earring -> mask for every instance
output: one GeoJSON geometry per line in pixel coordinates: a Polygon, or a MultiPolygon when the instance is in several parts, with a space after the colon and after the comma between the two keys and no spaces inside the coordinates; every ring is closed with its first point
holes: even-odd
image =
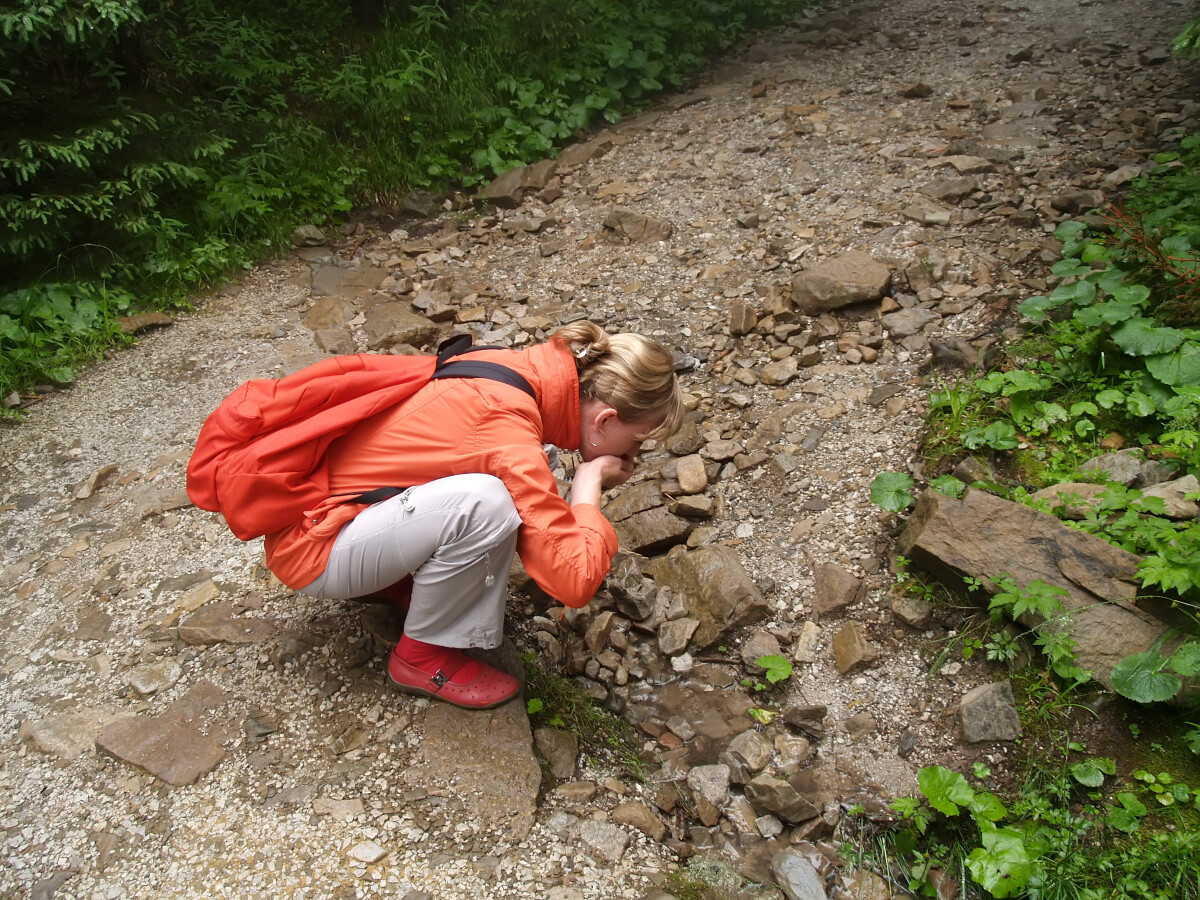
{"type": "Polygon", "coordinates": [[[597,447],[600,445],[594,440],[589,440],[590,445],[593,447],[597,447]]]}

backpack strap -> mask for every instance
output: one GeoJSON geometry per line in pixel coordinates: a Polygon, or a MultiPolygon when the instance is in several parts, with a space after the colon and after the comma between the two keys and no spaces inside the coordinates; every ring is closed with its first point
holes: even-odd
{"type": "Polygon", "coordinates": [[[464,353],[490,349],[504,349],[490,346],[471,347],[471,335],[459,335],[448,339],[439,345],[435,370],[430,380],[449,378],[483,378],[507,384],[523,391],[536,401],[536,392],[527,379],[515,371],[501,364],[477,360],[458,360],[453,358],[464,353]]]}

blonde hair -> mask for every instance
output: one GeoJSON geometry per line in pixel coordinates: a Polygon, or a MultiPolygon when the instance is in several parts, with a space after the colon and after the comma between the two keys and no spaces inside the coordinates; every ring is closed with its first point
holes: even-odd
{"type": "Polygon", "coordinates": [[[599,326],[589,321],[579,321],[558,329],[552,336],[552,341],[566,349],[575,359],[579,377],[581,395],[592,397],[613,407],[623,422],[632,423],[661,414],[664,421],[643,436],[648,439],[660,439],[672,435],[682,424],[684,410],[682,392],[675,375],[672,353],[661,344],[636,333],[608,334],[599,326]]]}

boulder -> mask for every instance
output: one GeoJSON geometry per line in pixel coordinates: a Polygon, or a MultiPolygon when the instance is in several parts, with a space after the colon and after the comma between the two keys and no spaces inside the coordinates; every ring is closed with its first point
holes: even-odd
{"type": "Polygon", "coordinates": [[[617,234],[636,242],[653,242],[666,240],[673,234],[673,227],[670,222],[645,215],[620,207],[614,207],[603,221],[603,226],[617,234]]]}
{"type": "Polygon", "coordinates": [[[886,291],[891,279],[891,269],[864,252],[853,251],[820,262],[795,276],[792,282],[794,301],[799,313],[812,316],[856,303],[881,299],[886,291]]]}
{"type": "Polygon", "coordinates": [[[1022,733],[1010,680],[981,685],[965,694],[959,704],[959,713],[963,736],[967,742],[999,741],[1015,741],[1022,733]]]}
{"type": "Polygon", "coordinates": [[[407,303],[391,302],[375,305],[367,312],[363,327],[369,348],[375,350],[389,348],[396,345],[405,344],[418,347],[432,340],[437,334],[437,325],[429,319],[411,311],[407,303]]]}

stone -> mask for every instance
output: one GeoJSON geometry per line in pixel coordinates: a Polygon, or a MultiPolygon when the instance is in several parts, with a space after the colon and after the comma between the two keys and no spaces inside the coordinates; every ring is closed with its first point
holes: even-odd
{"type": "Polygon", "coordinates": [[[1099,509],[1102,502],[1099,495],[1110,489],[1109,485],[1086,483],[1061,483],[1038,490],[1029,497],[1037,504],[1048,503],[1050,509],[1056,516],[1074,520],[1082,520],[1090,510],[1099,509]]]}
{"type": "Polygon", "coordinates": [[[572,731],[553,728],[538,728],[533,732],[534,740],[539,750],[548,762],[551,773],[559,780],[565,780],[574,776],[578,754],[578,734],[572,731]]]}
{"type": "MultiPolygon", "coordinates": [[[[913,560],[915,565],[950,583],[968,575],[986,580],[1004,571],[1018,584],[1027,585],[1036,580],[1061,588],[1065,592],[1060,598],[1064,611],[1070,614],[1064,624],[1075,643],[1075,661],[1108,688],[1113,665],[1131,654],[1145,652],[1163,635],[1167,625],[1133,604],[1140,586],[1135,572],[1142,558],[1091,535],[1065,526],[1052,516],[978,490],[968,489],[959,500],[925,490],[898,541],[897,552],[913,560]]],[[[1039,622],[1028,613],[1021,620],[1031,628],[1039,622]]],[[[1176,695],[1177,702],[1187,703],[1189,691],[1176,695]]]]}
{"type": "Polygon", "coordinates": [[[419,347],[434,339],[438,332],[438,327],[433,321],[412,311],[407,303],[389,302],[375,305],[368,310],[362,328],[367,340],[368,347],[373,350],[385,349],[402,344],[419,347]]]}
{"type": "Polygon", "coordinates": [[[261,618],[235,616],[232,601],[222,601],[208,604],[180,624],[178,633],[181,640],[188,644],[203,645],[226,643],[238,645],[259,643],[270,637],[274,631],[274,622],[261,618]]]}
{"type": "Polygon", "coordinates": [[[770,760],[773,752],[773,746],[756,731],[748,730],[736,736],[730,743],[726,752],[742,765],[748,772],[756,774],[762,770],[770,760]]]}
{"type": "Polygon", "coordinates": [[[821,634],[821,629],[815,622],[805,621],[802,626],[792,651],[792,655],[795,661],[802,664],[809,664],[817,661],[821,634]]]}
{"type": "Polygon", "coordinates": [[[898,619],[914,629],[922,630],[926,628],[932,618],[933,604],[927,600],[902,593],[892,598],[891,608],[893,613],[898,619]]]}
{"type": "Polygon", "coordinates": [[[616,601],[619,610],[624,614],[638,621],[644,620],[652,614],[658,594],[657,588],[650,579],[643,574],[642,565],[646,562],[645,557],[620,549],[614,559],[605,583],[616,601]]]}
{"type": "Polygon", "coordinates": [[[745,785],[745,795],[760,813],[767,813],[775,815],[785,822],[792,824],[806,821],[820,816],[821,810],[801,794],[788,782],[766,774],[759,774],[745,785]]]}
{"type": "Polygon", "coordinates": [[[313,332],[341,329],[354,318],[355,313],[353,305],[347,298],[338,295],[319,298],[308,311],[302,320],[302,324],[313,332]]]}
{"type": "Polygon", "coordinates": [[[602,223],[604,227],[635,242],[654,242],[667,240],[673,234],[673,227],[670,222],[645,215],[620,207],[614,207],[608,214],[602,223]]]}
{"type": "Polygon", "coordinates": [[[309,247],[323,245],[326,241],[326,237],[319,227],[311,224],[306,224],[296,227],[291,234],[291,241],[294,246],[299,247],[309,247]]]}
{"type": "Polygon", "coordinates": [[[670,588],[684,599],[690,617],[701,622],[692,638],[694,647],[702,649],[712,645],[732,629],[761,622],[771,614],[771,607],[747,573],[733,548],[723,545],[707,545],[691,551],[677,547],[665,556],[652,560],[646,568],[659,584],[670,588]]]}
{"type": "Polygon", "coordinates": [[[19,735],[20,739],[30,741],[42,752],[65,758],[70,758],[94,751],[96,738],[105,726],[122,715],[115,710],[105,707],[96,707],[69,713],[61,713],[38,720],[22,723],[19,735]]]}
{"type": "Polygon", "coordinates": [[[694,766],[687,774],[686,782],[694,797],[702,798],[719,810],[729,800],[730,778],[730,768],[722,764],[694,766]]]}
{"type": "Polygon", "coordinates": [[[757,314],[751,306],[743,301],[736,301],[731,306],[729,314],[729,330],[731,335],[736,336],[750,334],[756,327],[758,320],[757,314]]]}
{"type": "Polygon", "coordinates": [[[811,862],[795,850],[788,848],[780,851],[772,857],[771,866],[775,881],[788,900],[826,900],[824,881],[817,873],[811,862]]]}
{"type": "Polygon", "coordinates": [[[630,842],[630,836],[621,828],[610,823],[586,819],[579,822],[579,837],[582,844],[608,863],[616,863],[623,858],[630,842]]]}
{"type": "Polygon", "coordinates": [[[915,307],[884,315],[880,321],[892,339],[899,340],[920,333],[928,324],[940,320],[940,316],[931,310],[920,307],[915,307]]]}
{"type": "Polygon", "coordinates": [[[857,667],[874,661],[878,655],[878,651],[868,639],[862,626],[856,622],[849,622],[834,635],[832,645],[838,670],[844,675],[857,667]]]}
{"type": "Polygon", "coordinates": [[[618,825],[627,825],[636,828],[659,843],[666,837],[668,830],[666,825],[646,804],[636,801],[629,801],[620,804],[612,810],[611,819],[618,825]]]}
{"type": "Polygon", "coordinates": [[[365,808],[362,798],[354,798],[346,800],[327,798],[315,798],[312,802],[312,810],[314,815],[327,815],[334,819],[345,821],[350,821],[363,813],[365,808]]]}
{"type": "Polygon", "coordinates": [[[683,494],[697,494],[703,491],[708,485],[708,479],[704,460],[697,454],[692,454],[678,460],[676,466],[676,478],[683,494]]]}
{"type": "Polygon", "coordinates": [[[158,662],[148,664],[131,669],[127,676],[129,684],[139,695],[146,696],[167,689],[173,686],[179,681],[183,674],[182,666],[174,659],[165,659],[158,662]]]}
{"type": "Polygon", "coordinates": [[[795,276],[792,283],[794,301],[799,313],[812,316],[856,303],[879,300],[884,296],[891,279],[890,267],[859,251],[852,251],[820,262],[795,276]]]}
{"type": "Polygon", "coordinates": [[[782,652],[777,638],[769,632],[764,630],[755,630],[750,633],[744,641],[740,649],[740,654],[744,665],[747,671],[753,674],[760,674],[766,670],[755,661],[760,658],[766,656],[779,656],[782,652]]]}
{"type": "Polygon", "coordinates": [[[647,481],[629,487],[619,493],[604,506],[603,510],[607,518],[614,523],[625,520],[638,513],[662,506],[663,498],[658,483],[647,481]]]}
{"type": "Polygon", "coordinates": [[[375,841],[368,840],[357,843],[347,853],[353,860],[369,865],[381,861],[389,852],[375,841]]]}
{"type": "Polygon", "coordinates": [[[614,623],[614,614],[608,609],[595,615],[587,627],[584,638],[584,643],[593,655],[599,654],[607,647],[614,623]]]}
{"type": "Polygon", "coordinates": [[[1165,508],[1164,515],[1168,518],[1179,520],[1196,519],[1200,514],[1200,506],[1193,500],[1185,499],[1185,495],[1200,492],[1200,483],[1195,476],[1190,474],[1181,478],[1147,487],[1142,489],[1143,497],[1158,498],[1163,501],[1165,508]]]}
{"type": "Polygon", "coordinates": [[[1011,681],[1005,680],[1001,682],[981,685],[965,694],[959,704],[959,716],[964,740],[970,743],[989,741],[1015,741],[1022,733],[1019,717],[1015,704],[1011,681]]]}
{"type": "Polygon", "coordinates": [[[819,616],[839,611],[858,600],[865,587],[859,578],[835,563],[822,563],[814,566],[814,576],[815,586],[813,604],[813,612],[819,616]]]}
{"type": "Polygon", "coordinates": [[[659,507],[636,514],[614,524],[620,545],[630,551],[650,556],[664,552],[677,545],[685,543],[693,527],[691,522],[673,514],[664,507],[659,507]]]}
{"type": "Polygon", "coordinates": [[[938,179],[921,188],[922,192],[929,196],[942,201],[957,203],[969,196],[976,191],[980,189],[979,180],[973,176],[963,176],[955,178],[938,179]]]}
{"type": "Polygon", "coordinates": [[[595,796],[598,790],[597,786],[593,783],[588,781],[577,781],[560,784],[554,792],[568,802],[581,804],[590,802],[595,796]]]}
{"type": "Polygon", "coordinates": [[[1121,450],[1111,453],[1104,454],[1087,461],[1080,466],[1081,471],[1096,472],[1104,476],[1107,480],[1127,486],[1133,486],[1140,476],[1142,461],[1138,452],[1133,450],[1121,450]]]}
{"type": "Polygon", "coordinates": [[[346,268],[330,265],[321,265],[313,270],[311,290],[314,296],[323,297],[355,298],[379,289],[387,275],[387,268],[380,266],[368,265],[346,268]]]}
{"type": "Polygon", "coordinates": [[[519,697],[491,710],[466,710],[443,703],[435,703],[426,710],[424,719],[425,735],[420,747],[426,761],[429,789],[452,791],[463,799],[469,816],[486,828],[497,830],[513,843],[526,839],[533,828],[541,771],[532,751],[532,737],[523,699],[519,697]]]}
{"type": "Polygon", "coordinates": [[[686,617],[663,623],[658,630],[658,644],[660,652],[668,656],[673,656],[685,650],[689,642],[700,624],[698,620],[686,617]]]}
{"type": "Polygon", "coordinates": [[[127,716],[107,724],[96,737],[96,746],[113,757],[138,767],[172,785],[178,786],[192,784],[211,771],[224,759],[225,752],[215,736],[204,732],[199,721],[182,713],[168,713],[160,716],[127,716]]]}
{"type": "Polygon", "coordinates": [[[759,379],[764,385],[779,386],[787,384],[797,375],[800,367],[798,359],[792,355],[780,360],[766,365],[759,371],[759,379]]]}

